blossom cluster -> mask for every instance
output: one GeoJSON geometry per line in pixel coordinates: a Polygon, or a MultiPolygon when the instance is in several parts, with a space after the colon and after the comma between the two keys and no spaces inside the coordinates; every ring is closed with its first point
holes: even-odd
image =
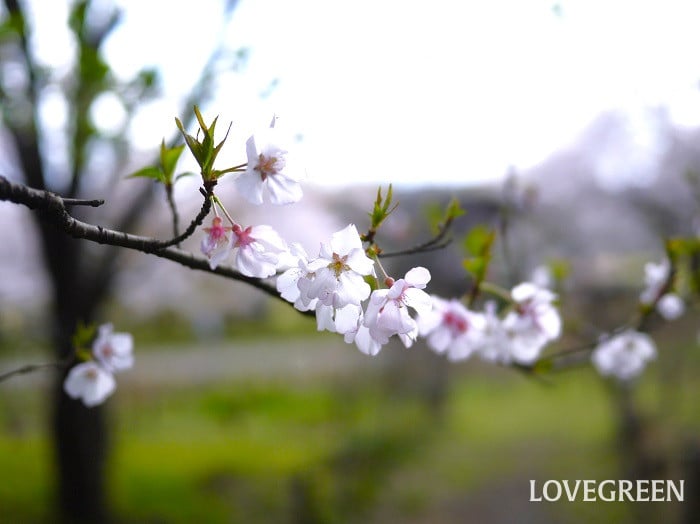
{"type": "Polygon", "coordinates": [[[80,399],[86,406],[91,407],[102,403],[116,390],[116,381],[113,374],[132,367],[133,363],[133,339],[129,333],[114,333],[112,324],[103,324],[99,328],[90,353],[91,359],[76,365],[69,372],[63,384],[64,390],[71,398],[80,399]]]}
{"type": "MultiPolygon", "coordinates": [[[[201,251],[209,260],[210,266],[213,270],[233,253],[233,264],[244,275],[257,278],[265,278],[275,275],[282,254],[288,252],[287,244],[273,228],[267,225],[248,226],[244,227],[234,221],[224,210],[230,225],[225,226],[222,218],[217,214],[213,219],[210,227],[204,228],[206,235],[201,242],[201,251]]],[[[246,143],[247,160],[245,171],[236,178],[235,183],[238,190],[245,199],[254,204],[259,205],[266,199],[273,204],[291,204],[301,199],[302,192],[299,180],[300,176],[292,173],[287,161],[287,149],[281,145],[281,139],[273,126],[249,137],[246,143]]]]}
{"type": "MultiPolygon", "coordinates": [[[[635,378],[642,373],[647,363],[656,358],[657,352],[656,346],[652,338],[647,334],[631,329],[627,329],[619,333],[609,336],[604,336],[591,354],[591,360],[594,366],[601,375],[613,377],[625,381],[635,378]]],[[[645,286],[639,298],[642,305],[649,307],[653,306],[660,316],[667,320],[675,320],[685,313],[685,304],[680,296],[670,291],[671,283],[671,265],[669,259],[664,259],[659,263],[646,263],[644,270],[645,274],[644,278],[645,286]]]]}
{"type": "MultiPolygon", "coordinates": [[[[426,337],[430,347],[438,353],[446,353],[451,360],[464,359],[477,351],[485,359],[505,364],[512,362],[531,364],[538,358],[545,345],[560,335],[561,321],[554,303],[556,296],[551,291],[531,283],[524,283],[512,289],[510,307],[500,318],[493,304],[488,304],[483,312],[471,311],[459,302],[430,295],[424,290],[432,277],[426,268],[416,266],[399,279],[390,278],[379,264],[382,279],[377,274],[376,261],[368,256],[356,227],[352,224],[333,234],[328,242],[322,242],[318,253],[309,256],[299,244],[288,245],[269,225],[243,227],[234,220],[216,199],[227,221],[216,213],[201,242],[201,249],[213,269],[231,256],[234,267],[246,276],[258,278],[277,276],[276,284],[279,294],[301,311],[314,311],[318,329],[340,333],[348,343],[353,343],[364,353],[375,356],[394,334],[409,348],[420,335],[426,337]]],[[[291,204],[302,197],[298,176],[290,171],[286,147],[280,145],[274,124],[261,133],[251,136],[246,143],[247,165],[235,181],[237,189],[251,203],[258,205],[267,200],[273,204],[291,204]]]]}
{"type": "Polygon", "coordinates": [[[303,311],[314,310],[316,316],[318,329],[342,334],[346,342],[355,344],[364,353],[375,356],[393,335],[397,335],[406,347],[410,347],[418,334],[417,321],[409,314],[409,308],[418,313],[431,307],[430,298],[423,290],[431,278],[429,271],[421,267],[411,269],[403,279],[396,280],[386,277],[385,282],[388,287],[373,290],[366,279],[376,280],[375,262],[365,254],[361,238],[355,225],[351,224],[332,235],[329,242],[321,244],[318,256],[310,258],[300,246],[295,246],[288,267],[277,280],[277,288],[281,296],[303,311]]]}
{"type": "Polygon", "coordinates": [[[660,263],[656,264],[651,262],[645,265],[645,288],[640,295],[640,300],[642,304],[649,305],[655,305],[656,310],[661,316],[667,320],[673,320],[681,316],[685,310],[685,306],[683,301],[680,296],[665,289],[669,281],[671,266],[668,259],[663,259],[660,263]]]}
{"type": "Polygon", "coordinates": [[[515,363],[529,365],[536,361],[547,344],[561,336],[561,319],[554,303],[556,296],[553,292],[527,281],[514,287],[510,293],[511,303],[509,309],[502,318],[497,314],[495,302],[487,302],[483,312],[470,310],[456,299],[446,300],[436,296],[432,297],[433,309],[418,318],[419,333],[426,337],[428,346],[438,353],[445,353],[450,360],[455,361],[465,359],[475,354],[488,361],[503,364],[515,363]]]}
{"type": "MultiPolygon", "coordinates": [[[[269,225],[239,225],[212,193],[215,214],[201,241],[201,249],[212,269],[231,259],[233,266],[245,276],[256,278],[276,277],[276,290],[297,309],[315,314],[318,329],[338,333],[364,353],[375,356],[395,335],[409,348],[420,335],[431,349],[453,361],[463,360],[475,354],[490,362],[531,366],[540,359],[544,348],[561,335],[562,323],[556,304],[557,296],[550,290],[551,274],[543,266],[531,279],[499,294],[506,300],[500,311],[494,301],[487,301],[481,311],[472,309],[459,300],[430,295],[425,290],[432,277],[426,268],[416,266],[399,279],[388,276],[376,257],[377,250],[363,248],[363,238],[352,223],[335,233],[310,256],[298,243],[289,244],[269,225]]],[[[210,173],[216,178],[226,173],[238,172],[235,184],[241,196],[257,206],[266,201],[277,205],[294,203],[302,199],[301,178],[287,157],[288,149],[281,141],[273,119],[271,126],[246,141],[247,164],[219,171],[214,170],[205,154],[203,177],[206,184],[210,173]]],[[[602,339],[591,354],[592,362],[601,374],[627,379],[637,375],[656,354],[654,343],[648,335],[628,330],[602,339]]],[[[639,297],[642,304],[656,309],[665,319],[680,317],[684,309],[683,300],[668,291],[670,263],[666,260],[658,264],[647,264],[645,271],[645,288],[639,297]]],[[[200,154],[192,136],[184,135],[194,154],[200,154]]],[[[381,223],[387,210],[379,201],[375,207],[383,213],[376,223],[381,223]]],[[[202,130],[212,135],[214,126],[204,125],[198,112],[202,130]]]]}
{"type": "MultiPolygon", "coordinates": [[[[321,243],[318,253],[310,256],[299,243],[288,244],[270,225],[241,225],[234,220],[213,191],[219,178],[226,173],[238,173],[235,183],[240,195],[256,206],[266,201],[277,205],[292,204],[302,199],[301,177],[293,169],[273,121],[269,128],[250,136],[246,142],[247,163],[221,170],[214,168],[214,161],[226,138],[214,147],[213,139],[216,120],[208,127],[195,107],[204,140],[188,135],[176,119],[187,145],[202,169],[203,193],[213,206],[214,214],[199,247],[213,269],[231,258],[233,266],[244,276],[263,279],[273,277],[280,296],[301,311],[314,313],[318,329],[341,334],[347,343],[354,343],[361,352],[374,357],[395,335],[408,349],[421,336],[429,348],[455,362],[477,355],[487,361],[504,365],[534,366],[542,357],[543,348],[561,336],[562,321],[556,305],[557,295],[550,290],[552,274],[544,265],[534,272],[530,281],[522,282],[508,291],[488,285],[502,300],[500,310],[495,301],[487,301],[479,311],[471,304],[484,286],[493,235],[486,235],[478,248],[468,247],[478,263],[473,265],[474,288],[468,302],[431,295],[425,291],[432,276],[427,268],[413,267],[399,280],[388,275],[379,261],[380,250],[373,240],[377,229],[391,211],[391,188],[385,200],[379,191],[367,235],[360,235],[354,223],[332,234],[329,241],[321,243]]],[[[63,384],[66,394],[90,407],[103,403],[116,389],[115,373],[133,367],[133,340],[129,333],[114,333],[111,323],[100,326],[89,352],[76,349],[81,362],[70,369],[63,384]]],[[[639,375],[658,352],[650,336],[631,327],[601,337],[589,355],[599,374],[627,381],[639,375]]],[[[673,291],[672,263],[667,259],[645,265],[644,288],[640,295],[642,318],[654,311],[667,320],[677,319],[686,311],[683,299],[673,291]]],[[[169,149],[161,145],[161,168],[146,168],[131,176],[147,176],[172,184],[175,165],[184,145],[169,149]]]]}
{"type": "Polygon", "coordinates": [[[639,375],[644,369],[647,363],[655,358],[657,353],[655,344],[649,335],[633,330],[627,330],[608,338],[604,338],[597,346],[591,356],[592,363],[601,375],[615,377],[623,381],[631,379],[639,375]]]}

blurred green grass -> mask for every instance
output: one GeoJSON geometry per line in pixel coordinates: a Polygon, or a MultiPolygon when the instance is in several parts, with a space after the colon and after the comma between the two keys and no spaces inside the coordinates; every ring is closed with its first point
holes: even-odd
{"type": "MultiPolygon", "coordinates": [[[[441,410],[417,387],[396,387],[397,373],[410,383],[414,376],[402,369],[342,378],[315,378],[310,381],[259,380],[222,382],[196,386],[121,387],[109,404],[113,433],[109,476],[110,500],[119,522],[462,522],[470,514],[472,521],[488,522],[494,507],[511,505],[518,512],[529,497],[529,479],[621,479],[616,436],[614,404],[605,385],[589,368],[557,376],[547,385],[515,372],[469,362],[449,368],[449,386],[441,410]]],[[[51,522],[51,453],[45,430],[46,413],[40,389],[18,388],[0,394],[0,467],[7,482],[0,483],[0,522],[51,522]]],[[[631,506],[617,503],[594,505],[559,503],[530,508],[539,522],[633,522],[631,506]]],[[[688,373],[686,386],[674,389],[676,409],[664,413],[661,428],[700,430],[689,406],[695,403],[698,373],[688,373]]],[[[663,367],[648,372],[636,397],[642,408],[656,413],[663,399],[663,367]]]]}

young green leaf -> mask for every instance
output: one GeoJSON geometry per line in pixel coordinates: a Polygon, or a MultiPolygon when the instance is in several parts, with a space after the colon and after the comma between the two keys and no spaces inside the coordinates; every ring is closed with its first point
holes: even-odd
{"type": "Polygon", "coordinates": [[[473,277],[477,281],[482,281],[485,277],[488,266],[489,258],[481,256],[469,258],[463,260],[463,266],[473,277]]]}
{"type": "Polygon", "coordinates": [[[371,221],[371,230],[376,231],[385,219],[395,210],[399,203],[395,203],[392,208],[393,190],[391,183],[388,188],[386,197],[382,197],[381,186],[377,192],[377,197],[374,203],[373,210],[369,214],[371,221]]]}
{"type": "Polygon", "coordinates": [[[97,333],[97,327],[93,324],[85,324],[82,322],[78,322],[76,329],[72,337],[72,342],[73,348],[77,351],[90,347],[97,333]]]}
{"type": "Polygon", "coordinates": [[[137,171],[127,176],[127,178],[134,178],[138,177],[149,178],[163,183],[167,183],[165,177],[161,169],[155,166],[148,166],[137,171]]]}
{"type": "Polygon", "coordinates": [[[475,256],[482,256],[490,251],[495,235],[494,231],[490,230],[485,226],[481,225],[473,228],[466,236],[464,240],[464,247],[468,254],[475,256]]]}
{"type": "Polygon", "coordinates": [[[428,205],[425,211],[428,222],[434,234],[436,234],[448,227],[454,220],[456,218],[466,213],[466,211],[462,209],[458,200],[454,196],[445,207],[436,203],[428,205]]]}
{"type": "Polygon", "coordinates": [[[161,145],[160,159],[163,172],[167,180],[172,181],[176,165],[184,148],[184,144],[170,148],[166,148],[164,140],[161,145]]]}

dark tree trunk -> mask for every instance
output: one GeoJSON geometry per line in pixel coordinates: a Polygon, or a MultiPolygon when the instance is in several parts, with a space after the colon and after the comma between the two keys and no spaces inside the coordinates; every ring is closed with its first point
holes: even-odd
{"type": "MultiPolygon", "coordinates": [[[[61,521],[73,523],[101,523],[109,521],[105,485],[105,468],[107,453],[107,432],[104,409],[100,406],[88,408],[79,400],[70,399],[63,390],[63,381],[69,369],[64,369],[57,375],[55,384],[51,391],[51,421],[57,477],[57,501],[61,521]]],[[[72,344],[72,337],[79,322],[92,322],[100,299],[92,289],[95,284],[88,275],[81,242],[69,238],[49,225],[42,222],[41,227],[44,250],[44,255],[53,285],[53,344],[56,357],[60,360],[70,359],[75,350],[72,344]]]]}
{"type": "Polygon", "coordinates": [[[105,493],[105,463],[107,452],[106,428],[103,407],[86,408],[79,400],[73,400],[62,392],[62,377],[59,377],[54,392],[52,421],[58,479],[58,502],[63,522],[78,523],[101,523],[109,521],[105,493]]]}

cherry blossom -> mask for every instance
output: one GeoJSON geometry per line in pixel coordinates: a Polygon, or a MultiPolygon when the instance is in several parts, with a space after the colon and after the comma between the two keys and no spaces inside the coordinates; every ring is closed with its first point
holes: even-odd
{"type": "Polygon", "coordinates": [[[298,283],[302,299],[307,303],[317,298],[320,304],[338,309],[350,304],[358,305],[369,296],[371,290],[369,285],[364,281],[364,277],[374,273],[374,262],[365,254],[360,237],[355,226],[351,224],[344,229],[333,234],[329,244],[322,243],[319,257],[309,262],[307,268],[309,272],[306,278],[299,278],[298,283]]]}
{"type": "Polygon", "coordinates": [[[640,295],[640,301],[644,304],[652,304],[657,298],[668,278],[671,267],[668,259],[663,259],[659,264],[651,262],[645,264],[644,270],[645,276],[644,275],[645,288],[640,295]]]}
{"type": "Polygon", "coordinates": [[[685,304],[681,297],[674,293],[667,293],[659,299],[656,305],[657,312],[666,320],[674,320],[682,316],[685,311],[685,304]]]}
{"type": "Polygon", "coordinates": [[[558,338],[561,332],[561,320],[558,312],[552,303],[557,296],[550,291],[539,287],[529,282],[520,284],[511,290],[511,296],[515,304],[514,310],[508,313],[502,322],[513,360],[522,364],[530,364],[536,360],[544,346],[550,341],[558,338]]]}
{"type": "Polygon", "coordinates": [[[372,292],[364,317],[364,325],[369,329],[370,337],[380,344],[386,344],[392,335],[398,335],[406,347],[410,347],[418,335],[418,327],[416,321],[408,313],[409,307],[420,314],[427,313],[432,307],[431,297],[423,290],[431,278],[429,271],[422,267],[416,267],[407,272],[404,279],[393,281],[389,289],[379,289],[372,292]]]}
{"type": "Polygon", "coordinates": [[[656,357],[656,348],[652,338],[645,334],[630,329],[603,341],[596,347],[591,356],[592,363],[602,376],[614,376],[621,380],[628,380],[635,377],[641,373],[648,362],[656,357]]]}
{"type": "Polygon", "coordinates": [[[242,274],[251,277],[262,278],[270,277],[276,273],[280,255],[287,251],[286,243],[272,227],[265,225],[249,226],[244,229],[239,225],[234,225],[232,229],[233,239],[234,264],[242,274]]]}
{"type": "Polygon", "coordinates": [[[276,287],[282,298],[293,304],[296,309],[303,311],[314,310],[318,301],[317,299],[306,301],[302,299],[298,283],[301,278],[307,279],[311,277],[308,267],[308,256],[302,245],[293,242],[290,246],[289,251],[281,254],[278,265],[278,269],[283,271],[277,278],[276,287]]]}
{"type": "Polygon", "coordinates": [[[468,310],[458,299],[446,300],[432,295],[432,309],[426,313],[419,315],[417,321],[420,335],[426,337],[428,346],[439,354],[446,353],[449,359],[453,361],[467,358],[482,345],[486,323],[484,315],[468,310]]]}
{"type": "Polygon", "coordinates": [[[346,343],[355,343],[356,347],[362,352],[370,356],[376,356],[382,348],[382,344],[372,337],[368,328],[363,325],[363,317],[360,316],[354,328],[348,331],[344,335],[344,339],[346,343]]]}
{"type": "Polygon", "coordinates": [[[685,311],[685,305],[682,299],[676,293],[663,293],[663,289],[668,281],[671,269],[670,263],[667,259],[663,259],[659,264],[651,263],[645,264],[645,288],[640,295],[640,301],[644,304],[653,304],[656,300],[656,309],[659,314],[667,320],[673,320],[681,316],[685,311]]]}
{"type": "Polygon", "coordinates": [[[345,334],[356,330],[359,322],[363,315],[361,306],[349,304],[340,308],[335,308],[321,304],[316,306],[317,327],[319,331],[327,330],[335,333],[345,334]]]}
{"type": "Polygon", "coordinates": [[[72,398],[76,399],[80,398],[86,406],[91,407],[102,403],[116,389],[116,382],[112,373],[127,369],[133,366],[133,339],[130,333],[114,333],[112,324],[104,324],[99,326],[97,335],[92,345],[91,360],[78,364],[72,368],[66,377],[63,386],[66,393],[72,398]]]}
{"type": "Polygon", "coordinates": [[[227,258],[233,246],[233,240],[232,235],[226,233],[233,228],[222,226],[222,219],[217,216],[213,218],[211,227],[203,228],[207,235],[201,240],[201,251],[209,260],[210,268],[214,269],[227,258]]]}
{"type": "Polygon", "coordinates": [[[86,406],[91,407],[103,403],[114,391],[116,387],[116,383],[112,373],[106,370],[94,361],[87,361],[74,366],[67,375],[63,386],[66,393],[72,398],[77,399],[81,399],[86,406]]]}
{"type": "Polygon", "coordinates": [[[106,370],[114,372],[127,369],[133,367],[133,339],[131,334],[127,333],[114,333],[112,324],[104,324],[99,327],[98,335],[93,344],[92,351],[95,358],[106,370]]]}
{"type": "Polygon", "coordinates": [[[278,131],[272,127],[252,135],[246,142],[247,164],[246,171],[235,180],[236,185],[241,194],[249,201],[254,204],[262,204],[264,194],[272,204],[287,204],[299,201],[302,196],[302,190],[297,177],[293,176],[287,166],[287,151],[279,143],[278,131]]]}
{"type": "Polygon", "coordinates": [[[505,329],[501,320],[497,314],[496,303],[492,301],[488,301],[485,305],[484,312],[482,317],[484,322],[481,334],[481,338],[478,342],[476,350],[482,359],[493,363],[508,364],[512,361],[512,353],[509,339],[505,329]]]}

